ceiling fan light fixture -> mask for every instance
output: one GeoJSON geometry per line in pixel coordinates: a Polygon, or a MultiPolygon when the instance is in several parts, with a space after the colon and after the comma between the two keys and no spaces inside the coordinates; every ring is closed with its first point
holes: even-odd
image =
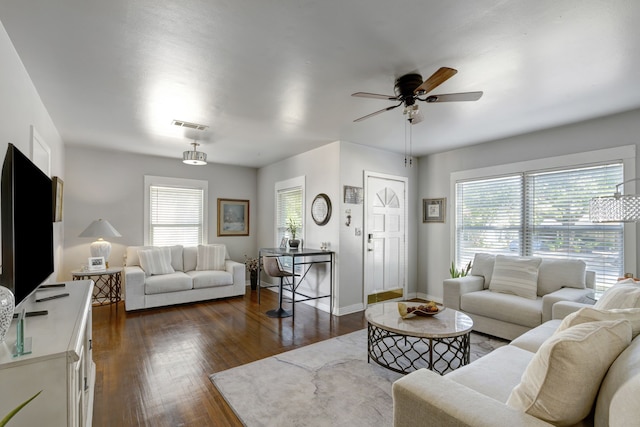
{"type": "Polygon", "coordinates": [[[207,165],[207,160],[206,162],[207,157],[206,153],[198,151],[197,150],[198,143],[194,142],[190,144],[193,145],[193,150],[189,151],[183,151],[183,163],[190,165],[207,165]]]}

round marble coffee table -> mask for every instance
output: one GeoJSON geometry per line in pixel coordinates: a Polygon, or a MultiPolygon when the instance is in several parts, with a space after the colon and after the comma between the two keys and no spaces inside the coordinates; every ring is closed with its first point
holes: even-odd
{"type": "MultiPolygon", "coordinates": [[[[470,335],[473,325],[472,319],[465,314],[449,308],[442,308],[438,314],[431,316],[416,316],[403,319],[399,314],[397,301],[369,306],[364,313],[368,324],[368,361],[373,360],[380,365],[396,372],[407,373],[422,368],[426,368],[442,374],[469,363],[470,353],[470,335]]],[[[421,304],[418,302],[403,302],[409,306],[421,304]]]]}

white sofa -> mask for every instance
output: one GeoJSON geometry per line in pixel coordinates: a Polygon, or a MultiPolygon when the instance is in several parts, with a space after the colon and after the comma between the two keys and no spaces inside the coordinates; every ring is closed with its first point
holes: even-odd
{"type": "Polygon", "coordinates": [[[176,245],[168,247],[131,246],[126,249],[124,272],[125,306],[127,311],[242,295],[246,293],[246,268],[244,264],[230,259],[225,245],[201,245],[197,247],[186,247],[176,245]],[[148,254],[161,253],[163,258],[151,258],[148,254]],[[215,254],[216,260],[208,259],[214,256],[208,254],[215,254]],[[141,251],[146,251],[141,259],[141,251]],[[168,258],[170,266],[165,265],[168,258]]]}
{"type": "MultiPolygon", "coordinates": [[[[553,316],[581,308],[563,320],[553,319],[529,331],[510,343],[467,365],[442,376],[426,369],[415,371],[394,382],[392,389],[394,408],[394,426],[432,425],[437,426],[550,426],[554,425],[610,427],[640,426],[640,337],[640,308],[632,308],[623,310],[597,306],[587,308],[583,304],[559,302],[553,316]]],[[[626,299],[629,303],[620,307],[640,307],[640,288],[635,284],[634,296],[626,299]]]]}
{"type": "Polygon", "coordinates": [[[511,340],[551,319],[553,305],[559,301],[584,301],[586,296],[593,292],[595,284],[595,272],[586,271],[586,265],[582,260],[504,256],[479,253],[475,256],[470,274],[461,278],[446,279],[443,284],[443,300],[444,306],[463,312],[472,318],[475,331],[511,340]],[[494,272],[496,265],[499,269],[494,272]]]}

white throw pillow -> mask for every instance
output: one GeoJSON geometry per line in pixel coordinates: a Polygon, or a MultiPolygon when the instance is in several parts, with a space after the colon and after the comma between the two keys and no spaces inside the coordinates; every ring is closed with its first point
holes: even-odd
{"type": "Polygon", "coordinates": [[[175,271],[171,264],[171,248],[167,247],[160,247],[156,248],[139,250],[138,255],[141,267],[147,276],[174,273],[175,271]]]}
{"type": "Polygon", "coordinates": [[[212,244],[208,245],[199,245],[198,247],[196,271],[215,270],[224,270],[225,266],[226,246],[222,244],[212,244]]]}
{"type": "Polygon", "coordinates": [[[595,308],[602,309],[629,308],[640,308],[640,286],[631,284],[616,284],[604,292],[604,293],[594,305],[595,308]]]}
{"type": "Polygon", "coordinates": [[[495,261],[495,255],[486,253],[476,253],[474,257],[470,274],[474,276],[480,276],[484,277],[484,288],[488,289],[490,284],[495,261]]]}
{"type": "Polygon", "coordinates": [[[567,287],[582,289],[586,288],[586,262],[576,259],[556,259],[544,258],[540,264],[538,272],[538,295],[542,296],[560,289],[560,288],[567,287]]]}
{"type": "Polygon", "coordinates": [[[569,328],[549,338],[541,345],[524,372],[520,383],[512,391],[506,404],[557,426],[564,426],[576,424],[590,413],[602,381],[609,367],[617,357],[631,342],[631,326],[628,320],[616,320],[584,323],[569,328]]]}
{"type": "Polygon", "coordinates": [[[589,322],[615,320],[627,320],[631,323],[632,329],[632,340],[640,334],[640,308],[615,309],[605,310],[592,307],[585,307],[566,316],[558,327],[555,333],[558,333],[570,327],[580,324],[589,322]]]}
{"type": "Polygon", "coordinates": [[[535,257],[521,257],[498,255],[497,254],[489,287],[490,291],[514,294],[523,297],[536,300],[537,296],[538,267],[543,259],[535,257]]]}

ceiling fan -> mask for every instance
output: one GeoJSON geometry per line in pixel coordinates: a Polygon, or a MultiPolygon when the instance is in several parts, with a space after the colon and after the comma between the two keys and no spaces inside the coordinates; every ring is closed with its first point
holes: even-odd
{"type": "Polygon", "coordinates": [[[400,77],[396,80],[395,87],[395,91],[396,95],[384,95],[365,92],[356,92],[351,96],[378,99],[383,99],[391,101],[399,101],[399,103],[364,116],[354,120],[354,122],[359,122],[384,112],[392,110],[404,104],[404,114],[408,115],[408,119],[411,124],[419,123],[422,119],[416,100],[429,103],[444,102],[467,101],[477,101],[482,95],[483,91],[435,95],[425,96],[434,89],[456,74],[457,70],[446,67],[441,67],[427,79],[423,81],[422,76],[416,73],[407,74],[400,77]]]}

